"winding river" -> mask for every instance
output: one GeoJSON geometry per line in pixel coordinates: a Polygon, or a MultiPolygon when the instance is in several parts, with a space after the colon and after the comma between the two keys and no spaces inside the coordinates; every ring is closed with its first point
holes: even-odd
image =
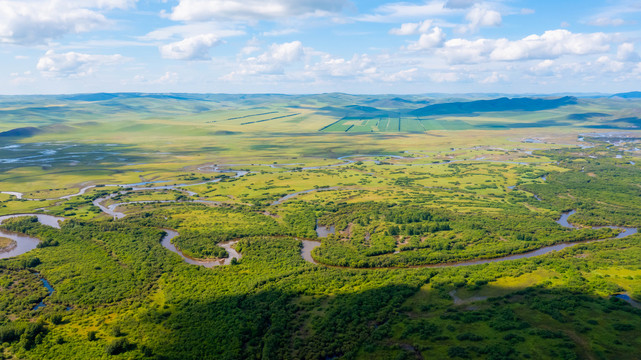
{"type": "MultiPolygon", "coordinates": [[[[461,262],[412,266],[412,268],[424,267],[429,268],[460,267],[515,260],[534,257],[543,255],[577,245],[603,241],[608,239],[598,239],[579,242],[562,243],[523,253],[489,259],[481,259],[461,262]]],[[[195,259],[184,254],[170,241],[179,235],[177,231],[169,229],[162,229],[166,232],[161,241],[161,245],[170,251],[176,253],[187,263],[200,266],[211,267],[231,264],[232,259],[239,259],[243,256],[232,247],[239,241],[239,239],[218,244],[228,252],[229,257],[224,259],[195,259]]],[[[14,257],[25,253],[35,248],[40,240],[29,236],[0,230],[0,236],[6,237],[16,241],[17,245],[13,250],[0,254],[0,259],[14,257]]],[[[60,228],[59,222],[65,220],[64,218],[41,214],[19,214],[0,217],[0,225],[5,219],[23,216],[37,216],[40,222],[49,226],[60,228]]],[[[320,240],[300,239],[302,243],[301,256],[305,261],[315,264],[320,264],[312,257],[312,251],[321,245],[320,240]]],[[[562,214],[556,222],[563,227],[575,229],[578,228],[568,222],[568,218],[577,211],[573,210],[562,214]]],[[[624,230],[614,238],[623,238],[637,233],[637,228],[615,227],[608,227],[615,229],[624,230]]],[[[318,237],[325,237],[335,231],[334,227],[326,227],[317,225],[316,229],[318,237]]]]}
{"type": "MultiPolygon", "coordinates": [[[[161,245],[172,252],[177,254],[182,257],[184,261],[190,264],[210,267],[231,264],[232,259],[239,259],[243,256],[232,247],[240,240],[224,242],[217,245],[228,251],[229,257],[224,259],[195,259],[185,255],[172,244],[171,240],[180,234],[174,230],[168,229],[162,229],[166,232],[161,241],[161,245]]],[[[0,229],[0,237],[8,238],[16,242],[16,246],[5,252],[0,252],[0,259],[11,258],[21,255],[36,248],[40,240],[29,236],[0,229]]],[[[45,225],[60,229],[60,224],[65,218],[42,214],[16,214],[12,215],[0,216],[0,225],[7,219],[28,216],[36,216],[39,222],[45,225]]],[[[54,291],[46,280],[42,279],[45,286],[50,292],[54,291]]],[[[44,306],[42,302],[35,309],[44,306]]]]}
{"type": "Polygon", "coordinates": [[[300,195],[313,192],[324,191],[328,191],[335,190],[338,188],[336,187],[328,187],[326,188],[318,188],[301,191],[288,194],[272,202],[270,205],[273,206],[279,205],[290,199],[299,195],[300,195]]]}
{"type": "MultiPolygon", "coordinates": [[[[165,185],[146,187],[150,185],[168,182],[169,181],[154,181],[120,185],[92,185],[81,188],[77,193],[47,200],[67,199],[85,194],[89,189],[105,186],[116,186],[125,189],[94,200],[93,204],[98,207],[105,213],[110,215],[117,219],[125,218],[126,214],[115,210],[120,206],[132,204],[187,202],[217,204],[217,202],[201,200],[158,200],[123,202],[104,206],[102,203],[119,195],[123,195],[133,191],[158,190],[177,190],[185,192],[191,196],[198,194],[181,188],[218,182],[222,180],[219,178],[198,183],[165,185]]],[[[240,259],[241,255],[233,247],[238,240],[219,244],[231,255],[225,259],[196,259],[186,256],[171,243],[172,239],[179,235],[175,230],[163,229],[166,233],[161,242],[162,246],[182,257],[186,263],[208,267],[231,264],[232,259],[240,259]]],[[[430,265],[424,265],[420,267],[449,267],[466,266],[528,258],[542,255],[569,247],[602,240],[603,239],[580,242],[563,243],[541,248],[533,251],[491,259],[484,259],[453,263],[430,265]]],[[[17,256],[34,249],[40,240],[24,235],[0,230],[0,236],[14,240],[17,245],[14,249],[0,254],[0,259],[17,256]]],[[[406,157],[395,155],[350,155],[337,158],[343,162],[338,164],[301,168],[308,170],[344,166],[357,162],[350,158],[379,157],[390,157],[396,159],[417,159],[412,157],[406,157]]],[[[59,222],[65,218],[42,214],[16,214],[14,215],[0,216],[0,225],[5,219],[22,216],[37,216],[39,221],[45,225],[60,228],[59,222]]],[[[311,254],[313,249],[321,245],[319,240],[302,240],[302,248],[301,255],[303,259],[311,263],[317,264],[311,254]]],[[[319,188],[291,193],[276,200],[270,205],[278,205],[298,195],[318,191],[334,190],[337,188],[319,188]]],[[[248,175],[249,171],[220,169],[218,164],[199,168],[203,172],[209,166],[212,172],[229,173],[235,173],[233,179],[248,175]]],[[[562,214],[557,223],[564,227],[576,229],[567,219],[576,212],[573,210],[562,214]]],[[[623,238],[638,232],[636,228],[617,227],[609,226],[609,228],[623,230],[615,238],[623,238]]],[[[316,229],[319,239],[335,232],[334,226],[326,227],[317,225],[316,229]]],[[[24,198],[23,193],[13,192],[2,192],[15,196],[20,199],[24,198]]],[[[289,166],[298,164],[277,164],[271,167],[289,166]]],[[[41,199],[25,199],[37,201],[41,199]]],[[[376,162],[379,160],[368,160],[376,162]]],[[[597,229],[602,227],[592,227],[597,229]]]]}
{"type": "Polygon", "coordinates": [[[26,235],[16,233],[3,230],[0,230],[0,237],[8,238],[15,242],[15,246],[10,247],[8,251],[0,252],[0,259],[11,258],[23,254],[36,248],[40,240],[26,235]]]}
{"type": "Polygon", "coordinates": [[[177,231],[169,229],[162,229],[166,233],[161,241],[161,245],[170,251],[179,255],[185,262],[189,264],[203,266],[209,268],[222,265],[230,265],[233,259],[239,260],[242,256],[232,247],[240,240],[237,240],[220,243],[217,245],[223,248],[229,253],[229,257],[224,259],[195,259],[184,254],[179,250],[175,246],[171,241],[171,240],[180,235],[177,231]]]}
{"type": "MultiPolygon", "coordinates": [[[[620,239],[637,233],[639,229],[630,227],[608,226],[593,226],[592,229],[610,228],[616,230],[623,230],[614,238],[620,239]]],[[[570,216],[576,213],[576,210],[572,210],[567,212],[562,213],[561,218],[555,222],[564,227],[574,229],[579,229],[568,221],[570,216]]]]}
{"type": "MultiPolygon", "coordinates": [[[[136,191],[159,190],[176,190],[184,192],[191,196],[199,195],[195,192],[189,191],[181,188],[185,187],[201,185],[218,182],[223,180],[219,178],[211,180],[197,183],[167,185],[151,187],[144,187],[142,186],[160,182],[146,182],[134,184],[116,185],[105,185],[108,186],[117,186],[123,188],[127,188],[127,190],[118,191],[103,197],[93,200],[93,205],[98,207],[105,213],[117,219],[125,218],[126,214],[121,212],[116,211],[116,207],[132,204],[161,203],[174,203],[187,202],[209,204],[220,204],[218,202],[203,200],[157,200],[139,201],[123,202],[106,206],[102,205],[105,201],[113,198],[118,195],[124,195],[136,191]]],[[[250,173],[246,171],[226,170],[217,170],[217,172],[228,173],[236,173],[232,178],[239,178],[250,173]]]]}
{"type": "MultiPolygon", "coordinates": [[[[9,251],[4,252],[0,252],[0,259],[16,257],[36,248],[40,241],[39,239],[22,234],[6,231],[0,229],[0,236],[12,239],[16,242],[16,246],[9,251]]],[[[0,226],[6,219],[28,216],[36,216],[39,222],[45,225],[60,229],[60,222],[64,221],[64,218],[43,214],[15,214],[13,215],[0,216],[0,226]]],[[[46,279],[40,278],[41,281],[48,292],[47,297],[51,296],[54,291],[54,289],[46,279]]],[[[37,310],[46,306],[44,299],[33,308],[33,310],[37,310]]]]}
{"type": "MultiPolygon", "coordinates": [[[[434,268],[459,267],[477,265],[499,262],[529,258],[540,256],[553,252],[562,250],[566,248],[578,245],[604,241],[608,239],[597,239],[595,240],[590,240],[566,243],[561,243],[540,248],[536,250],[530,251],[523,253],[488,259],[482,259],[459,262],[446,263],[440,264],[428,264],[424,265],[408,266],[410,268],[434,268]]],[[[302,255],[305,260],[314,264],[318,264],[311,255],[313,249],[321,245],[321,241],[307,240],[303,241],[302,255]]],[[[597,229],[606,227],[613,229],[624,230],[614,238],[619,239],[624,238],[637,233],[639,229],[635,228],[609,226],[597,226],[592,229],[597,229]]],[[[564,212],[556,222],[560,225],[567,228],[576,229],[578,228],[568,222],[568,218],[577,211],[572,209],[572,211],[564,212]]],[[[324,238],[328,235],[324,232],[322,232],[324,238]]],[[[317,232],[321,238],[321,233],[318,232],[318,225],[317,232]]],[[[329,266],[332,267],[341,267],[339,266],[329,266]]],[[[321,264],[325,266],[329,265],[321,264]]]]}
{"type": "MultiPolygon", "coordinates": [[[[40,240],[26,235],[0,229],[0,237],[4,237],[13,240],[16,244],[16,246],[5,252],[0,252],[0,259],[9,258],[21,255],[36,248],[40,240]]],[[[0,225],[7,219],[27,216],[36,216],[39,222],[45,225],[60,229],[59,221],[65,221],[65,218],[42,214],[15,214],[13,215],[0,216],[0,225]]]]}

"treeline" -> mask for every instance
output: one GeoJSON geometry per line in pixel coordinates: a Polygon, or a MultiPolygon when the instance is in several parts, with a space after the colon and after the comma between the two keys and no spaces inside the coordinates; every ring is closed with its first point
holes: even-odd
{"type": "Polygon", "coordinates": [[[563,228],[547,215],[525,211],[521,207],[510,205],[503,206],[502,211],[494,214],[448,212],[442,209],[427,209],[409,205],[398,205],[370,203],[359,203],[330,207],[333,211],[320,217],[319,222],[329,224],[336,222],[337,233],[328,237],[320,248],[316,249],[314,255],[317,260],[328,265],[359,267],[413,266],[492,258],[527,252],[543,247],[565,242],[576,242],[613,237],[619,231],[606,228],[595,230],[589,228],[574,230],[563,228]]]}
{"type": "Polygon", "coordinates": [[[614,158],[617,152],[603,147],[598,147],[591,149],[572,149],[552,150],[545,152],[546,155],[559,160],[559,164],[570,171],[550,173],[545,183],[521,185],[520,188],[537,195],[545,201],[536,205],[558,210],[565,210],[576,209],[578,213],[573,216],[575,223],[590,226],[607,225],[641,227],[641,204],[638,200],[641,196],[641,189],[638,185],[641,181],[641,174],[636,165],[631,165],[628,160],[614,158]]]}

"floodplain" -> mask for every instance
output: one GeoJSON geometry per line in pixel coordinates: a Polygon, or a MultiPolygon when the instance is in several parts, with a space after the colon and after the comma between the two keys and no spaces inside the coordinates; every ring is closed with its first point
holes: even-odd
{"type": "MultiPolygon", "coordinates": [[[[0,259],[0,358],[33,359],[115,358],[126,359],[413,359],[417,358],[546,359],[635,359],[641,346],[641,236],[635,232],[641,224],[639,99],[620,97],[541,97],[407,96],[328,94],[291,96],[285,95],[125,94],[0,98],[0,215],[22,215],[1,220],[1,231],[40,241],[26,252],[0,259]]],[[[11,246],[2,234],[0,248],[11,246]]]]}

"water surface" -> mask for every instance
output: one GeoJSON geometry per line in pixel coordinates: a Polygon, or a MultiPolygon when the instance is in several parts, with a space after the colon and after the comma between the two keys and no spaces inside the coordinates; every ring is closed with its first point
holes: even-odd
{"type": "Polygon", "coordinates": [[[175,253],[182,257],[185,262],[189,264],[202,266],[210,268],[215,266],[226,265],[230,265],[233,258],[239,260],[242,256],[233,247],[238,241],[238,240],[219,243],[218,246],[223,247],[228,252],[229,256],[228,258],[211,260],[195,259],[184,254],[178,249],[174,245],[171,240],[180,235],[177,231],[169,229],[163,229],[166,234],[161,241],[161,245],[170,251],[175,253]]]}

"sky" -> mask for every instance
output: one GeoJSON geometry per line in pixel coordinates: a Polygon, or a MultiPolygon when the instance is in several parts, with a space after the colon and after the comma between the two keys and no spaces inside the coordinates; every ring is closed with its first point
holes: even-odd
{"type": "Polygon", "coordinates": [[[0,0],[0,94],[47,94],[104,92],[283,93],[302,94],[332,92],[369,94],[479,93],[614,93],[641,89],[641,0],[430,0],[397,2],[382,0],[0,0]]]}

